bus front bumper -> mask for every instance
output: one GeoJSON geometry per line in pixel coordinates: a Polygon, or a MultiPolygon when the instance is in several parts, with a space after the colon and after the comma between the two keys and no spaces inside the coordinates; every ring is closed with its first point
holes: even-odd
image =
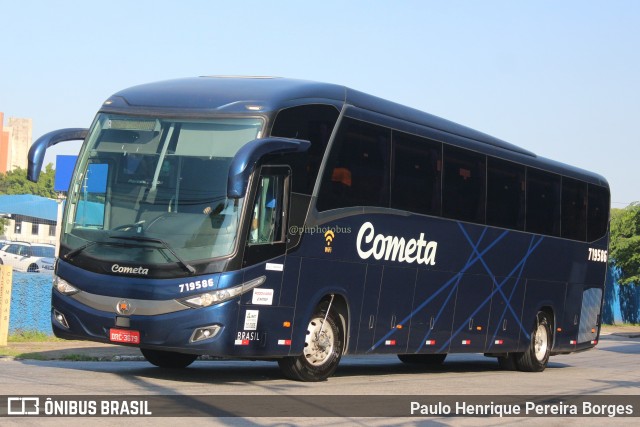
{"type": "Polygon", "coordinates": [[[259,323],[256,307],[245,307],[240,305],[237,299],[227,301],[210,307],[195,309],[189,308],[169,313],[153,315],[135,315],[125,316],[117,313],[115,308],[111,311],[95,309],[53,289],[51,318],[54,335],[64,339],[83,340],[192,354],[231,357],[274,357],[290,355],[291,329],[282,327],[291,316],[293,309],[278,307],[261,307],[259,323]],[[249,318],[256,316],[255,325],[249,325],[249,318]]]}

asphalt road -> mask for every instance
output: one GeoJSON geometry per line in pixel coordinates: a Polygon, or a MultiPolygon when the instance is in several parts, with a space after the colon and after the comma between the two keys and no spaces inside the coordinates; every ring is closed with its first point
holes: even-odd
{"type": "MultiPolygon", "coordinates": [[[[5,359],[0,362],[0,380],[5,394],[21,396],[32,395],[112,395],[179,395],[183,396],[214,395],[237,396],[251,406],[253,395],[295,396],[300,395],[456,395],[616,395],[637,396],[640,392],[640,338],[609,335],[603,337],[595,349],[580,353],[552,357],[548,367],[543,373],[525,373],[499,370],[496,360],[479,355],[451,355],[441,367],[426,369],[402,364],[395,356],[357,356],[344,358],[334,377],[319,383],[302,383],[283,379],[276,364],[272,362],[226,361],[198,361],[185,371],[166,371],[141,361],[123,362],[78,362],[17,360],[5,359]]],[[[341,418],[308,417],[304,418],[208,418],[141,419],[151,425],[169,423],[175,426],[208,423],[223,425],[414,425],[422,424],[457,425],[499,425],[517,422],[535,425],[568,425],[636,424],[640,418],[457,418],[445,417],[419,418],[341,418]]],[[[11,418],[2,420],[2,424],[30,425],[55,424],[63,419],[39,418],[37,424],[35,419],[11,418]]],[[[82,418],[64,418],[66,425],[83,425],[82,418]]],[[[113,422],[113,418],[91,418],[91,424],[113,422]]]]}

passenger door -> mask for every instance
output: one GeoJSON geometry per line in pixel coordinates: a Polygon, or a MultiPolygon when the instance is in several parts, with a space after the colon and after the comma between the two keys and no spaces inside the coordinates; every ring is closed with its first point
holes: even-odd
{"type": "MultiPolygon", "coordinates": [[[[271,290],[269,305],[280,306],[281,291],[285,259],[287,234],[286,235],[289,200],[290,176],[290,167],[282,166],[268,166],[261,169],[257,184],[254,188],[252,197],[247,197],[247,201],[251,207],[247,216],[249,220],[243,261],[243,265],[246,269],[244,277],[245,282],[261,276],[266,276],[265,283],[260,287],[271,290]]],[[[242,302],[251,303],[250,294],[242,302]]]]}
{"type": "Polygon", "coordinates": [[[251,218],[249,224],[243,265],[248,266],[285,254],[286,248],[288,210],[289,204],[290,168],[285,166],[264,166],[261,170],[249,214],[251,218]]]}
{"type": "Polygon", "coordinates": [[[291,341],[291,329],[283,329],[283,323],[292,319],[291,312],[279,308],[287,303],[282,301],[282,287],[284,275],[290,273],[288,266],[285,266],[289,196],[290,168],[286,167],[262,167],[253,191],[253,197],[246,197],[250,207],[247,217],[249,219],[243,263],[246,268],[244,274],[244,283],[260,277],[265,277],[264,283],[242,296],[239,316],[237,320],[235,345],[241,355],[248,357],[256,352],[288,352],[289,347],[279,347],[278,341],[291,341]]]}

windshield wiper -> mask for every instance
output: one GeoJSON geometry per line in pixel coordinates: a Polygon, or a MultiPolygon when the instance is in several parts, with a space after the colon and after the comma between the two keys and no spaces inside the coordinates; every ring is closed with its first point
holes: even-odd
{"type": "Polygon", "coordinates": [[[73,250],[67,253],[62,257],[67,260],[88,248],[101,242],[96,241],[92,241],[73,250]]]}
{"type": "MultiPolygon", "coordinates": [[[[160,245],[167,249],[176,259],[179,265],[192,275],[196,272],[195,268],[183,260],[173,249],[170,245],[163,240],[156,238],[147,237],[139,236],[109,236],[110,238],[117,239],[134,241],[155,243],[160,245]]],[[[83,247],[78,249],[84,249],[83,247]]]]}

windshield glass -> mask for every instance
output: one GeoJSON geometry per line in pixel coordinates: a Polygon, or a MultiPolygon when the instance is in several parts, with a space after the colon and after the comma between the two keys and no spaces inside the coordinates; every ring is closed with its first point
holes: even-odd
{"type": "Polygon", "coordinates": [[[62,242],[70,251],[107,261],[155,264],[186,262],[225,256],[233,252],[243,200],[226,198],[228,168],[233,157],[244,144],[259,137],[264,122],[258,118],[195,120],[154,119],[106,114],[99,114],[91,129],[78,161],[68,196],[62,242]]]}

